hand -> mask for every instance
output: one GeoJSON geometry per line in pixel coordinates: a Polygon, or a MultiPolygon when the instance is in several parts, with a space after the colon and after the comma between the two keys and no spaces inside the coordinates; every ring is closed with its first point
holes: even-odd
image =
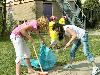
{"type": "Polygon", "coordinates": [[[65,51],[67,47],[69,47],[71,43],[69,42],[68,42],[63,49],[65,51]]]}
{"type": "Polygon", "coordinates": [[[45,43],[43,38],[40,36],[41,40],[41,43],[44,44],[45,43]]]}
{"type": "Polygon", "coordinates": [[[41,41],[42,44],[44,44],[44,41],[41,41]]]}
{"type": "Polygon", "coordinates": [[[23,37],[25,41],[26,41],[30,40],[24,36],[21,37],[23,37]]]}

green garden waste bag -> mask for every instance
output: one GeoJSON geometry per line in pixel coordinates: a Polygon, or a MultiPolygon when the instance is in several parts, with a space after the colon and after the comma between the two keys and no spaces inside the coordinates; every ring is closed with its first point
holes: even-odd
{"type": "MultiPolygon", "coordinates": [[[[39,59],[40,62],[43,70],[49,70],[53,68],[57,60],[56,56],[55,55],[50,48],[46,47],[46,45],[45,44],[41,44],[40,46],[39,59]]],[[[30,62],[32,66],[38,69],[40,69],[40,67],[37,59],[30,59],[30,62]]],[[[21,64],[25,66],[27,66],[24,59],[22,59],[21,64]]]]}

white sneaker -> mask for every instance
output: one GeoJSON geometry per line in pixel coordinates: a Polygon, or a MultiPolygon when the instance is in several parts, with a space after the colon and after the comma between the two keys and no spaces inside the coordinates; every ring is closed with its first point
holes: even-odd
{"type": "Polygon", "coordinates": [[[72,67],[73,69],[72,64],[66,64],[68,65],[64,65],[63,69],[72,69],[72,67]]]}
{"type": "Polygon", "coordinates": [[[93,75],[95,75],[100,72],[100,69],[97,67],[93,67],[92,74],[93,75]]]}

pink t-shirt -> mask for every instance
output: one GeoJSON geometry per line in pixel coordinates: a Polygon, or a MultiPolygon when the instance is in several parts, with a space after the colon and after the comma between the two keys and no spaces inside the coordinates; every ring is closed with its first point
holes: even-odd
{"type": "Polygon", "coordinates": [[[15,28],[12,32],[12,34],[18,35],[22,35],[21,34],[20,30],[24,28],[25,26],[30,25],[34,28],[37,29],[37,21],[35,20],[31,20],[33,21],[26,22],[20,25],[17,25],[19,26],[15,28]]]}

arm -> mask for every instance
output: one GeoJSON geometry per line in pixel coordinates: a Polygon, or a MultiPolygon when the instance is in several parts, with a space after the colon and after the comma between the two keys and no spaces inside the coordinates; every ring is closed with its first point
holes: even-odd
{"type": "Polygon", "coordinates": [[[34,41],[31,35],[28,34],[28,31],[32,31],[32,26],[28,25],[27,26],[20,30],[20,31],[22,35],[23,36],[27,38],[28,39],[33,43],[34,41]]]}
{"type": "Polygon", "coordinates": [[[74,40],[76,39],[77,35],[77,33],[71,29],[69,28],[67,28],[66,31],[67,32],[71,35],[71,37],[67,44],[66,43],[65,48],[69,47],[74,40]]]}
{"type": "Polygon", "coordinates": [[[70,36],[68,36],[64,35],[64,39],[63,48],[66,44],[66,42],[67,44],[70,39],[70,36]]]}
{"type": "Polygon", "coordinates": [[[44,43],[44,39],[43,38],[37,29],[36,33],[40,38],[43,43],[44,43]]]}

